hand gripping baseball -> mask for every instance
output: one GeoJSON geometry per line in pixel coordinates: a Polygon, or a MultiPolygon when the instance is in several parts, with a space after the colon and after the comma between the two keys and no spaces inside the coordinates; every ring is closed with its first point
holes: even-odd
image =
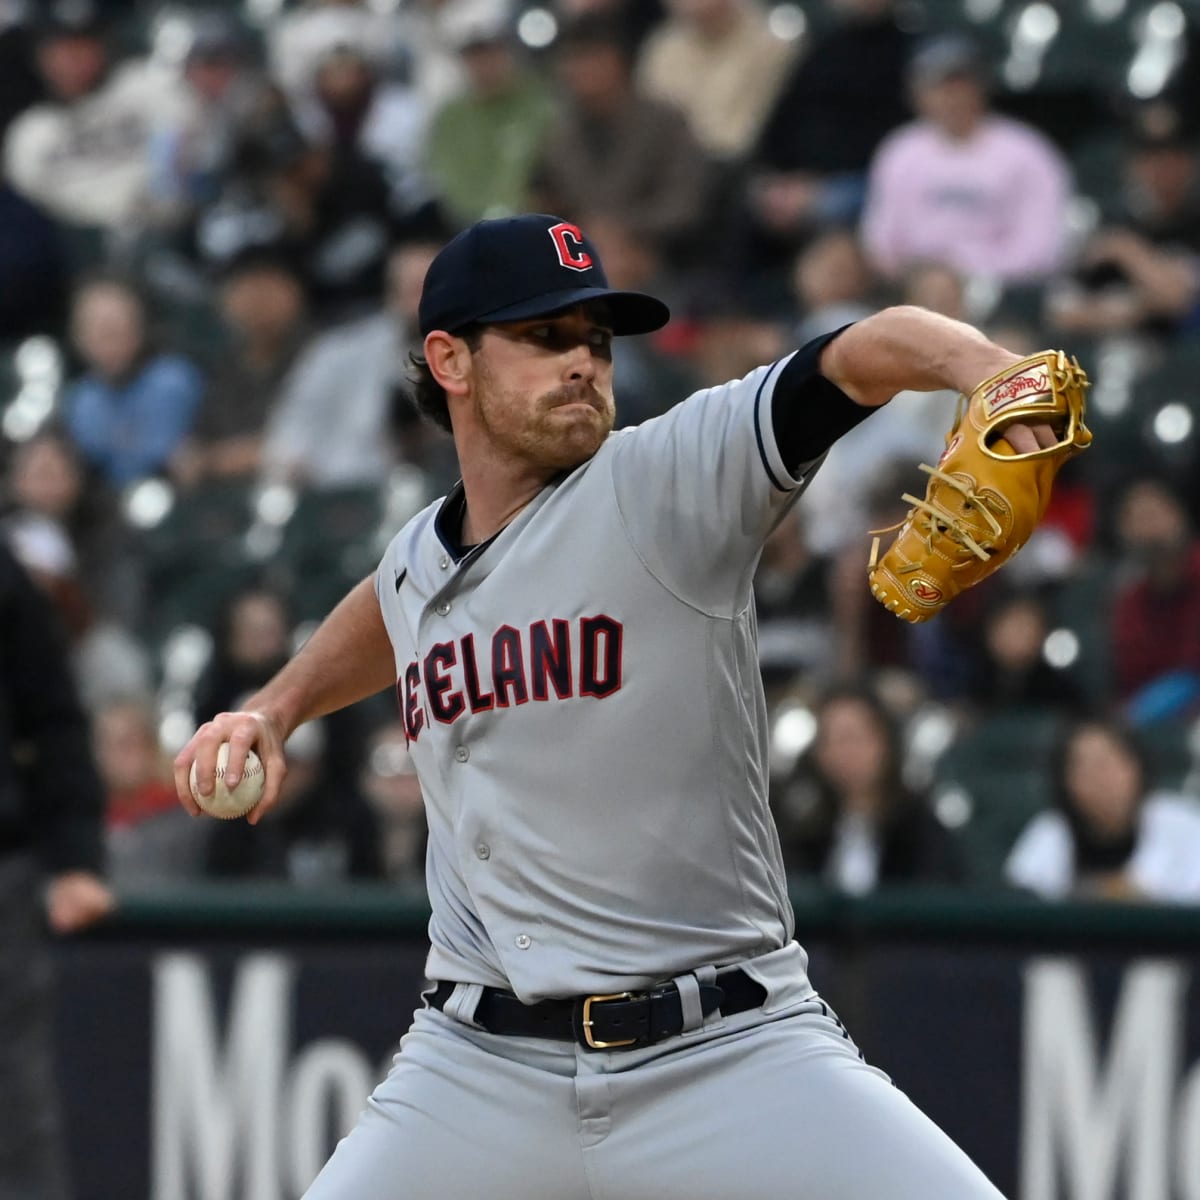
{"type": "Polygon", "coordinates": [[[875,536],[869,563],[869,584],[874,597],[898,617],[915,624],[930,619],[965,589],[989,576],[1022,547],[1046,511],[1055,477],[1063,462],[1088,447],[1093,437],[1084,423],[1087,376],[1076,360],[1057,349],[1028,356],[979,384],[968,397],[960,397],[959,410],[937,467],[920,466],[930,477],[924,497],[902,496],[912,505],[890,548],[879,558],[880,538],[875,536]],[[1050,425],[1059,439],[1049,446],[1024,453],[1015,452],[1004,439],[1005,430],[1018,423],[1050,425]]]}
{"type": "Polygon", "coordinates": [[[229,788],[235,787],[245,769],[249,752],[254,749],[266,774],[262,795],[246,817],[254,825],[276,803],[286,771],[282,733],[268,716],[262,712],[244,711],[220,714],[199,729],[174,761],[174,777],[179,801],[191,815],[199,815],[203,810],[192,793],[192,770],[200,797],[211,797],[215,789],[220,747],[225,743],[229,744],[228,756],[224,766],[224,781],[229,788]]]}

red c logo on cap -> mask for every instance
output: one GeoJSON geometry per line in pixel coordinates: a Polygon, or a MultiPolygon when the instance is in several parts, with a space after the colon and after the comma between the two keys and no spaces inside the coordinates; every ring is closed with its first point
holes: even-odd
{"type": "Polygon", "coordinates": [[[563,267],[578,271],[589,270],[593,264],[593,259],[584,247],[582,231],[575,225],[563,222],[551,227],[548,231],[554,244],[558,260],[563,267]]]}

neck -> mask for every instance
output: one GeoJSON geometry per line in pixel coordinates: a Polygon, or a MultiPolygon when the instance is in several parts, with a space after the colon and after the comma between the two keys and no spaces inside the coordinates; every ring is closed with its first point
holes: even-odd
{"type": "Polygon", "coordinates": [[[843,795],[843,809],[848,813],[853,813],[871,819],[876,817],[880,808],[880,798],[877,789],[869,787],[854,789],[848,789],[843,795]]]}
{"type": "Polygon", "coordinates": [[[949,140],[957,142],[968,141],[974,136],[981,126],[985,113],[981,111],[969,114],[963,113],[953,121],[942,124],[942,131],[949,140]]]}
{"type": "Polygon", "coordinates": [[[712,41],[718,40],[736,28],[743,16],[741,9],[732,5],[713,12],[697,22],[696,29],[702,39],[712,41]]]}
{"type": "Polygon", "coordinates": [[[468,458],[467,463],[460,460],[466,505],[461,538],[464,545],[476,545],[494,536],[518,515],[552,479],[555,473],[544,468],[534,468],[528,464],[502,463],[493,460],[482,462],[468,458]]]}

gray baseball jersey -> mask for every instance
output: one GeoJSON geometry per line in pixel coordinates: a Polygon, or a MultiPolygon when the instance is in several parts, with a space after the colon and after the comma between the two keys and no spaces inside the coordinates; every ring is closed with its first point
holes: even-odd
{"type": "MultiPolygon", "coordinates": [[[[463,510],[460,493],[416,516],[390,545],[377,576],[378,594],[395,653],[404,723],[423,786],[429,819],[430,977],[455,983],[443,1005],[419,1010],[392,1069],[307,1194],[309,1200],[424,1200],[485,1195],[500,1200],[767,1200],[785,1197],[1001,1200],[981,1172],[877,1070],[866,1064],[807,976],[805,953],[795,942],[782,862],[767,802],[766,718],[757,660],[751,582],[761,543],[815,470],[815,460],[790,471],[779,451],[772,397],[788,359],[692,397],[664,416],[609,438],[593,459],[547,487],[494,539],[461,555],[452,534],[463,510]],[[524,1001],[641,989],[670,978],[681,997],[682,1032],[656,1043],[621,1051],[487,1032],[474,1020],[484,985],[511,989],[524,1001]],[[757,1009],[704,1014],[697,989],[735,961],[764,991],[757,1009]]],[[[793,394],[818,356],[811,345],[798,352],[781,393],[807,426],[821,425],[819,388],[793,394]]],[[[790,458],[799,445],[821,452],[825,436],[788,438],[790,458]]]]}
{"type": "Polygon", "coordinates": [[[812,471],[789,472],[771,432],[771,396],[785,359],[734,382],[697,393],[662,417],[612,435],[590,461],[547,487],[497,536],[457,561],[439,513],[453,510],[454,496],[412,518],[387,550],[377,576],[377,591],[395,655],[402,714],[425,797],[429,823],[430,977],[510,988],[523,1000],[641,988],[695,966],[739,961],[785,945],[794,929],[781,856],[767,801],[767,724],[758,668],[751,583],[762,543],[812,471]]]}

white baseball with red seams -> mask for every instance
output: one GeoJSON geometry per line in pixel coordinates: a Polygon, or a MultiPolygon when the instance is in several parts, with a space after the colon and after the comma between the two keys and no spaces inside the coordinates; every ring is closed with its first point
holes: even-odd
{"type": "Polygon", "coordinates": [[[205,813],[220,819],[234,819],[243,816],[256,806],[263,793],[265,782],[265,772],[262,762],[253,750],[248,751],[241,778],[233,788],[228,787],[224,778],[230,748],[229,743],[222,743],[218,751],[214,792],[207,798],[200,793],[197,784],[196,764],[193,760],[189,781],[191,793],[196,802],[205,813]]]}

